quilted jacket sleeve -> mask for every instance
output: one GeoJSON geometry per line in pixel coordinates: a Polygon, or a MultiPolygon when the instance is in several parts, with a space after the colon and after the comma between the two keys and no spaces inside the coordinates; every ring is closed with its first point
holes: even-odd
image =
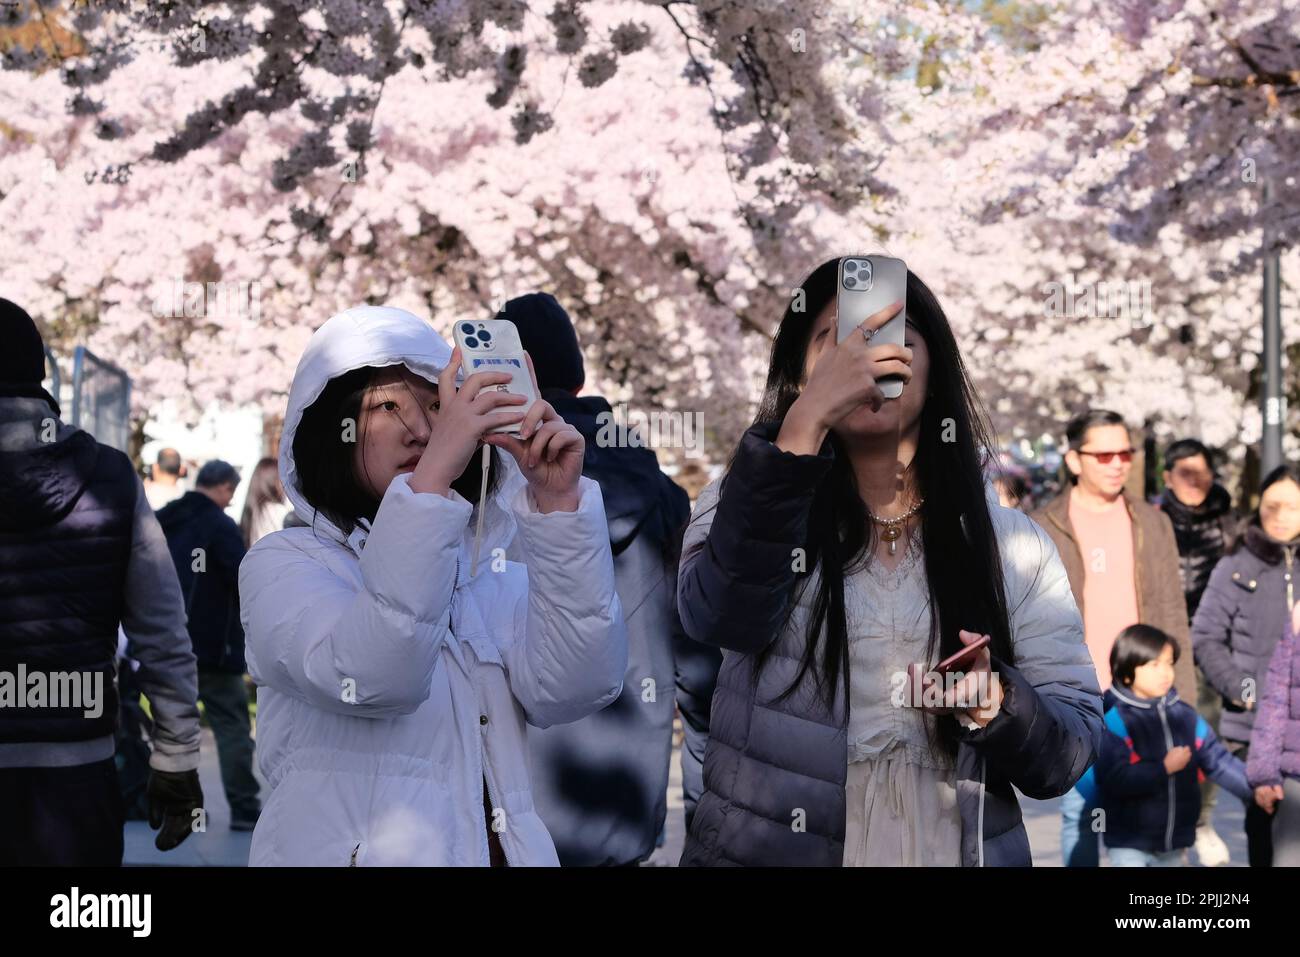
{"type": "Polygon", "coordinates": [[[1094,666],[1083,640],[1082,625],[1064,567],[1048,534],[1025,515],[995,507],[995,526],[998,532],[1008,595],[1008,609],[1016,660],[1014,668],[995,660],[993,669],[1000,674],[1005,694],[1001,711],[983,730],[964,732],[964,738],[981,752],[1027,796],[1042,799],[1058,796],[1071,789],[1096,757],[1102,734],[1101,697],[1094,666]]]}
{"type": "Polygon", "coordinates": [[[540,728],[574,721],[607,706],[620,695],[628,658],[626,629],[615,584],[609,537],[600,486],[586,476],[580,479],[580,505],[575,512],[538,513],[526,488],[520,488],[513,503],[530,584],[515,609],[516,633],[525,637],[503,649],[513,693],[524,709],[529,723],[540,728]]]}
{"type": "Polygon", "coordinates": [[[745,433],[725,481],[702,492],[684,539],[678,582],[678,605],[684,630],[694,640],[741,652],[755,653],[778,636],[795,585],[798,554],[806,545],[809,512],[816,486],[830,468],[833,456],[828,442],[817,456],[791,454],[772,444],[778,430],[775,424],[759,424],[745,433]]]}

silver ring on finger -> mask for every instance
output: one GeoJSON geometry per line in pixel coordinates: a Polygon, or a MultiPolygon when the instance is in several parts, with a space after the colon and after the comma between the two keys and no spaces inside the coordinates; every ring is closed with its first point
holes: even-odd
{"type": "Polygon", "coordinates": [[[865,341],[869,343],[878,330],[863,328],[861,330],[865,341]]]}

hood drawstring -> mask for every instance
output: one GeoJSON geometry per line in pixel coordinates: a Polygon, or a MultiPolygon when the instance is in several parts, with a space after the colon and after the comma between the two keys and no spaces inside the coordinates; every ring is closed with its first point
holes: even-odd
{"type": "Polygon", "coordinates": [[[481,483],[478,501],[478,513],[471,566],[471,578],[475,577],[482,538],[483,526],[487,503],[486,497],[490,463],[491,446],[484,442],[481,469],[481,483]]]}

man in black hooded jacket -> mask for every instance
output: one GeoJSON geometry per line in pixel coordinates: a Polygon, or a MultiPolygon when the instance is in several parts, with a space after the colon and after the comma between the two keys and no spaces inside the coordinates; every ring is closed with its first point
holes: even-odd
{"type": "Polygon", "coordinates": [[[1180,572],[1189,620],[1193,618],[1214,567],[1232,542],[1238,522],[1229,493],[1216,481],[1210,462],[1210,453],[1204,444],[1194,439],[1182,439],[1171,444],[1165,452],[1164,491],[1159,504],[1173,525],[1180,559],[1180,572]]]}
{"type": "Polygon", "coordinates": [[[131,641],[136,683],[150,701],[154,722],[148,791],[150,826],[161,829],[154,844],[162,851],[176,847],[201,820],[202,795],[197,772],[200,736],[195,661],[186,631],[180,590],[163,535],[128,457],[59,420],[59,404],[41,387],[45,369],[44,343],[30,315],[13,303],[0,298],[0,508],[0,782],[0,866],[119,866],[122,858],[124,810],[114,762],[117,698],[114,669],[119,623],[131,641]]]}
{"type": "Polygon", "coordinates": [[[555,842],[561,866],[633,866],[651,855],[665,821],[674,703],[681,714],[685,738],[682,750],[683,795],[687,828],[702,788],[702,763],[709,730],[709,711],[722,653],[691,639],[683,632],[676,610],[676,556],[690,511],[688,495],[660,471],[656,455],[621,426],[606,398],[577,395],[586,380],[582,356],[569,315],[551,295],[536,293],[510,300],[498,317],[514,322],[534,367],[542,397],[587,440],[583,473],[600,484],[609,529],[617,588],[627,624],[629,656],[622,694],[612,705],[577,722],[544,729],[527,728],[536,807],[555,842]]]}

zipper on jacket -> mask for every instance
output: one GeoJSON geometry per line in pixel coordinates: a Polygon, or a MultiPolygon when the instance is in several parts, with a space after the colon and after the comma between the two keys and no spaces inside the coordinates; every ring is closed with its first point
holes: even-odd
{"type": "MultiPolygon", "coordinates": [[[[1176,775],[1167,774],[1168,784],[1168,808],[1165,848],[1165,852],[1172,851],[1172,840],[1175,817],[1175,781],[1176,775]]],[[[1157,705],[1166,744],[1167,752],[1173,749],[1173,741],[1167,718],[1165,702],[1163,697],[1157,705]]]]}
{"type": "MultiPolygon", "coordinates": [[[[486,770],[486,750],[484,745],[483,736],[486,732],[482,730],[484,726],[481,722],[477,734],[479,765],[479,777],[485,784],[493,812],[500,808],[504,811],[503,806],[498,803],[491,780],[486,770]]],[[[468,677],[474,690],[475,702],[480,716],[485,715],[479,695],[478,686],[472,674],[468,677]]],[[[506,841],[500,837],[501,832],[497,832],[500,845],[508,867],[513,867],[506,841]]],[[[453,588],[452,600],[455,604],[457,587],[459,583],[460,558],[456,558],[456,578],[453,588]]],[[[481,836],[490,862],[491,852],[489,840],[485,831],[481,836]]],[[[494,822],[489,820],[484,823],[489,830],[494,822]]],[[[477,657],[472,668],[478,668],[477,657]]],[[[449,614],[449,632],[451,629],[451,618],[449,614]]]]}
{"type": "Polygon", "coordinates": [[[978,862],[978,867],[984,867],[984,840],[983,836],[987,759],[981,756],[980,795],[978,810],[977,836],[978,862]]]}
{"type": "MultiPolygon", "coordinates": [[[[491,781],[486,772],[485,761],[481,760],[483,771],[482,777],[487,788],[489,799],[492,805],[493,815],[500,808],[504,814],[504,807],[498,804],[491,781]]],[[[506,845],[506,841],[501,837],[502,832],[497,832],[498,840],[505,858],[507,867],[513,867],[506,845]]],[[[486,824],[490,830],[494,822],[489,820],[486,824]]],[[[490,843],[488,849],[490,861],[490,843]]]]}

